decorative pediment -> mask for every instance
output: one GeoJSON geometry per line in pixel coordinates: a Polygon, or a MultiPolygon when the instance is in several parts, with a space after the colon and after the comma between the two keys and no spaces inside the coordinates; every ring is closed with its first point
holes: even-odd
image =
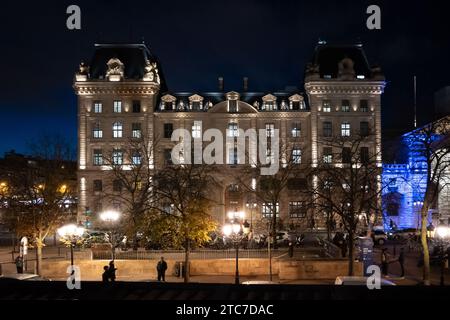
{"type": "Polygon", "coordinates": [[[191,102],[201,102],[205,99],[202,96],[195,94],[191,96],[190,95],[189,100],[191,102]]]}
{"type": "Polygon", "coordinates": [[[277,97],[271,94],[268,94],[262,97],[263,102],[273,102],[277,100],[277,97]]]}
{"type": "Polygon", "coordinates": [[[237,92],[233,91],[229,92],[226,95],[227,100],[239,100],[240,96],[241,95],[237,92]]]}
{"type": "Polygon", "coordinates": [[[124,75],[124,64],[117,58],[111,58],[107,63],[107,68],[106,77],[110,79],[108,80],[115,81],[120,81],[121,77],[122,79],[124,75]]]}
{"type": "Polygon", "coordinates": [[[289,97],[289,101],[296,102],[304,101],[304,97],[298,94],[295,94],[289,97]]]}
{"type": "Polygon", "coordinates": [[[147,58],[146,62],[145,71],[143,78],[144,81],[148,81],[153,82],[160,84],[160,78],[158,69],[157,64],[156,62],[150,62],[147,58]]]}
{"type": "Polygon", "coordinates": [[[167,95],[162,96],[161,99],[163,102],[167,103],[171,103],[176,102],[177,98],[169,94],[165,94],[167,95]]]}

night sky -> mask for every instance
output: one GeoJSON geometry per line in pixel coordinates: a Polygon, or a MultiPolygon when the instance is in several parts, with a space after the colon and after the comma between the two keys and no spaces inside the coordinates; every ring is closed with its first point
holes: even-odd
{"type": "Polygon", "coordinates": [[[279,90],[288,85],[302,87],[303,72],[319,38],[331,43],[346,44],[362,41],[370,64],[380,64],[389,82],[383,97],[383,126],[386,133],[393,130],[404,131],[411,127],[413,119],[413,74],[418,76],[418,99],[419,123],[424,123],[433,117],[433,95],[436,90],[450,84],[450,55],[449,26],[445,8],[431,1],[275,1],[250,0],[206,1],[133,1],[36,1],[32,3],[17,1],[2,2],[0,10],[0,31],[1,39],[0,156],[7,150],[14,149],[19,152],[27,153],[27,142],[41,133],[64,133],[75,145],[77,132],[76,99],[72,89],[73,76],[81,60],[89,61],[93,53],[93,44],[97,42],[140,42],[142,38],[161,62],[170,91],[201,91],[217,90],[217,76],[225,77],[225,90],[241,91],[243,76],[249,77],[250,90],[268,92],[279,90]],[[371,4],[379,4],[382,11],[382,31],[369,31],[366,27],[366,7],[371,4]],[[82,31],[69,31],[66,27],[66,8],[72,4],[80,5],[82,12],[82,31]]]}

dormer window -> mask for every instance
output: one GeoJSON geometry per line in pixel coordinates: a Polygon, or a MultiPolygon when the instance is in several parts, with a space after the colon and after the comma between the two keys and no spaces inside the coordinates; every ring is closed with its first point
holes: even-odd
{"type": "Polygon", "coordinates": [[[164,111],[165,110],[175,110],[176,108],[176,99],[174,96],[167,94],[168,95],[164,95],[161,99],[160,108],[160,110],[164,111]]]}
{"type": "Polygon", "coordinates": [[[302,110],[306,108],[303,96],[299,95],[300,94],[296,94],[290,97],[289,98],[290,106],[290,110],[302,110]]]}
{"type": "Polygon", "coordinates": [[[202,97],[198,95],[193,95],[189,97],[189,109],[192,110],[196,111],[203,110],[203,97],[202,97]]]}
{"type": "Polygon", "coordinates": [[[263,102],[263,105],[262,109],[268,111],[273,111],[278,109],[276,99],[277,99],[274,95],[270,94],[269,94],[262,98],[263,102]]]}
{"type": "Polygon", "coordinates": [[[227,92],[226,96],[228,104],[227,106],[228,112],[234,113],[232,112],[239,112],[239,106],[238,101],[240,97],[239,93],[233,91],[228,93],[227,92]]]}

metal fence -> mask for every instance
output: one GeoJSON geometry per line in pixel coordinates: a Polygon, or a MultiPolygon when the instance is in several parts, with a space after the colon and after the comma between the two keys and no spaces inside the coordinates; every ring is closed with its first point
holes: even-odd
{"type": "MultiPolygon", "coordinates": [[[[131,251],[116,251],[115,255],[115,259],[120,260],[156,260],[163,256],[165,259],[174,260],[184,260],[185,251],[181,250],[162,250],[140,251],[131,251]]],[[[198,260],[215,259],[234,259],[236,256],[236,251],[233,249],[228,249],[224,250],[194,250],[190,252],[190,258],[198,260]]],[[[257,258],[266,259],[268,256],[268,250],[264,249],[239,249],[239,258],[257,258]]],[[[97,260],[106,260],[111,259],[111,251],[92,251],[92,259],[97,260]]],[[[280,257],[288,253],[286,249],[277,249],[272,251],[273,258],[280,257]]]]}

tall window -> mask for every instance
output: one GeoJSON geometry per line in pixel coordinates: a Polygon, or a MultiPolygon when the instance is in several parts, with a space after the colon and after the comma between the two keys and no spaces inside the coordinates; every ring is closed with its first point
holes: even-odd
{"type": "Polygon", "coordinates": [[[172,137],[173,129],[173,124],[171,123],[165,123],[164,126],[164,138],[169,139],[172,137]]]}
{"type": "Polygon", "coordinates": [[[229,123],[228,126],[227,136],[230,137],[238,137],[239,135],[239,131],[238,124],[236,123],[229,123]]]}
{"type": "Polygon", "coordinates": [[[331,101],[327,100],[323,100],[322,103],[322,111],[325,112],[331,112],[331,101]]]}
{"type": "Polygon", "coordinates": [[[362,121],[364,122],[360,122],[360,136],[365,137],[369,135],[369,123],[366,121],[362,121]]]}
{"type": "Polygon", "coordinates": [[[297,201],[291,201],[293,202],[289,202],[289,217],[292,218],[305,218],[306,216],[306,211],[307,213],[306,207],[303,202],[297,201]]]}
{"type": "Polygon", "coordinates": [[[122,101],[118,100],[116,100],[115,102],[114,100],[113,108],[113,112],[116,113],[121,113],[122,111],[122,101]]]}
{"type": "Polygon", "coordinates": [[[323,150],[323,162],[327,164],[331,164],[332,162],[333,155],[332,154],[332,147],[324,147],[323,150]]]}
{"type": "Polygon", "coordinates": [[[135,138],[141,138],[142,134],[141,125],[141,123],[132,123],[132,137],[135,138]]]}
{"type": "Polygon", "coordinates": [[[228,100],[228,112],[238,112],[238,101],[236,100],[228,100]]]}
{"type": "Polygon", "coordinates": [[[141,102],[138,100],[134,100],[132,105],[132,109],[133,113],[140,113],[141,111],[141,102]]]}
{"type": "Polygon", "coordinates": [[[269,138],[273,137],[274,136],[275,128],[273,123],[267,123],[266,126],[266,137],[269,138]]]}
{"type": "Polygon", "coordinates": [[[103,159],[102,150],[100,149],[94,149],[93,158],[93,165],[95,166],[99,166],[103,165],[103,159]]]}
{"type": "Polygon", "coordinates": [[[116,122],[114,123],[113,124],[113,138],[122,138],[123,134],[123,126],[121,122],[116,122]]]}
{"type": "Polygon", "coordinates": [[[102,113],[102,102],[98,101],[94,102],[94,113],[102,113]]]}
{"type": "Polygon", "coordinates": [[[294,148],[292,151],[292,160],[294,164],[300,164],[301,162],[301,149],[299,148],[294,148]]]}
{"type": "Polygon", "coordinates": [[[192,127],[192,138],[196,139],[200,139],[201,137],[201,121],[195,121],[192,127]]]}
{"type": "Polygon", "coordinates": [[[279,218],[279,203],[276,203],[275,205],[275,209],[272,203],[263,203],[262,206],[262,216],[266,218],[270,218],[273,216],[273,212],[275,212],[277,218],[278,216],[279,218]]]}
{"type": "Polygon", "coordinates": [[[366,164],[369,162],[369,151],[368,147],[361,147],[360,150],[360,157],[361,163],[366,164]]]}
{"type": "Polygon", "coordinates": [[[122,181],[118,179],[114,179],[116,180],[113,180],[113,191],[116,192],[121,192],[122,190],[122,181]]]}
{"type": "Polygon", "coordinates": [[[346,122],[345,122],[341,124],[341,136],[344,137],[349,137],[350,135],[350,123],[346,122]]]}
{"type": "Polygon", "coordinates": [[[360,112],[368,112],[368,100],[360,100],[360,112]]]}
{"type": "Polygon", "coordinates": [[[102,187],[102,180],[93,180],[93,191],[96,192],[101,192],[103,188],[102,187]]]}
{"type": "Polygon", "coordinates": [[[94,124],[93,133],[93,138],[95,139],[99,139],[103,138],[103,132],[100,126],[100,122],[99,124],[98,122],[94,124]]]}
{"type": "Polygon", "coordinates": [[[171,156],[172,149],[165,149],[164,152],[164,161],[165,165],[171,165],[173,164],[172,159],[172,154],[171,156]]]}
{"type": "Polygon", "coordinates": [[[342,150],[342,163],[346,164],[350,164],[352,159],[351,160],[352,156],[351,153],[351,148],[347,147],[344,147],[342,150]]]}
{"type": "Polygon", "coordinates": [[[323,122],[323,136],[326,137],[331,137],[332,135],[332,122],[326,121],[328,122],[323,122]]]}
{"type": "Polygon", "coordinates": [[[350,112],[350,101],[348,100],[342,100],[341,109],[342,112],[350,112]]]}
{"type": "Polygon", "coordinates": [[[299,138],[301,135],[301,127],[300,123],[293,123],[292,128],[292,129],[291,133],[293,138],[299,138]]]}
{"type": "Polygon", "coordinates": [[[132,164],[135,165],[141,165],[142,159],[141,154],[138,150],[134,150],[132,154],[132,164]]]}
{"type": "Polygon", "coordinates": [[[119,149],[114,149],[113,152],[113,160],[112,158],[113,165],[122,165],[123,163],[123,151],[119,149]]]}
{"type": "Polygon", "coordinates": [[[229,164],[233,165],[237,165],[238,163],[238,156],[237,147],[235,146],[229,148],[229,164]]]}

